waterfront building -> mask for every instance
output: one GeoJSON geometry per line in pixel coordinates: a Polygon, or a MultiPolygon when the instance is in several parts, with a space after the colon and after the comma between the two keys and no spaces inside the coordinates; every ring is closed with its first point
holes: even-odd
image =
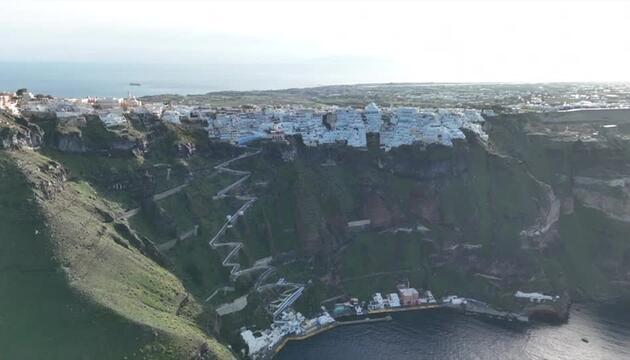
{"type": "Polygon", "coordinates": [[[390,293],[387,298],[387,300],[389,303],[389,307],[395,308],[401,306],[400,298],[399,298],[398,294],[394,293],[390,293]]]}
{"type": "Polygon", "coordinates": [[[381,294],[382,293],[375,293],[373,297],[373,299],[368,305],[368,309],[371,310],[379,310],[384,308],[385,307],[384,300],[381,294]]]}
{"type": "Polygon", "coordinates": [[[397,308],[401,306],[400,298],[399,298],[398,294],[394,293],[389,294],[384,298],[381,293],[374,293],[372,300],[368,304],[368,310],[372,311],[377,310],[388,308],[397,308]]]}
{"type": "Polygon", "coordinates": [[[301,313],[291,310],[283,311],[278,319],[274,320],[269,329],[254,332],[247,329],[240,333],[241,337],[247,346],[249,358],[256,359],[268,358],[284,339],[290,336],[311,334],[322,328],[336,322],[326,311],[311,319],[306,319],[301,313]]]}
{"type": "Polygon", "coordinates": [[[251,330],[246,330],[240,333],[241,337],[246,344],[248,348],[248,354],[252,355],[256,354],[265,349],[268,345],[268,336],[264,335],[255,336],[251,330]]]}
{"type": "Polygon", "coordinates": [[[400,302],[402,306],[411,306],[420,304],[419,299],[419,292],[414,288],[399,288],[399,290],[400,302]]]}

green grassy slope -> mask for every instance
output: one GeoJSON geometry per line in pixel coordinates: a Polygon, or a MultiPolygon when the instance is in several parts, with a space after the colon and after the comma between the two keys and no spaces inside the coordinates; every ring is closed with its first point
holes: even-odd
{"type": "Polygon", "coordinates": [[[104,218],[115,206],[99,198],[91,187],[85,183],[66,182],[62,191],[50,190],[60,183],[47,170],[51,163],[46,157],[30,152],[0,153],[0,242],[5,250],[0,253],[0,346],[3,355],[10,359],[58,359],[189,358],[202,343],[207,342],[212,352],[219,358],[231,358],[230,352],[205,334],[198,324],[201,320],[201,308],[193,298],[178,311],[180,303],[188,293],[176,277],[134,247],[133,240],[104,218]]]}

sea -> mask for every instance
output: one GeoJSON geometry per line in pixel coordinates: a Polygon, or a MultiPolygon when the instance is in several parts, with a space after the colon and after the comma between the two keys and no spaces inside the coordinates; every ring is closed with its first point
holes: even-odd
{"type": "Polygon", "coordinates": [[[376,64],[336,63],[245,64],[146,64],[124,63],[79,63],[57,62],[0,62],[0,91],[13,91],[25,87],[35,94],[46,94],[64,97],[106,96],[119,97],[127,96],[129,92],[136,96],[167,94],[203,94],[213,91],[236,91],[298,88],[324,85],[358,83],[368,79],[373,82],[385,82],[389,77],[388,66],[380,67],[376,64]],[[132,86],[132,82],[141,86],[132,86]]]}
{"type": "Polygon", "coordinates": [[[344,360],[357,359],[362,360],[401,359],[463,359],[488,360],[492,359],[519,360],[524,359],[555,360],[630,359],[630,303],[609,304],[574,304],[567,324],[515,323],[468,316],[443,309],[394,314],[393,321],[339,327],[303,341],[289,342],[274,359],[280,360],[344,360]]]}

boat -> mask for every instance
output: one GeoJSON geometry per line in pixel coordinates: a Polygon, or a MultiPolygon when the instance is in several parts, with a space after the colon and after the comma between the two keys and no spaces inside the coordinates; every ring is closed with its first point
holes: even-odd
{"type": "Polygon", "coordinates": [[[141,86],[141,83],[135,82],[130,82],[129,85],[132,86],[141,86]]]}

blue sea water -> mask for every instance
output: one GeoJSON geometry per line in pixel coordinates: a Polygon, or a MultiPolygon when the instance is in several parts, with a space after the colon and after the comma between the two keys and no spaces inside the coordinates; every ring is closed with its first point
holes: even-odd
{"type": "Polygon", "coordinates": [[[138,96],[160,94],[203,94],[211,91],[234,90],[253,90],[291,88],[346,83],[357,83],[365,80],[378,81],[387,79],[387,68],[372,63],[361,65],[345,63],[271,64],[197,64],[193,65],[157,64],[123,64],[31,62],[17,63],[18,62],[0,63],[0,91],[12,91],[22,88],[27,88],[34,93],[38,93],[69,97],[98,96],[126,96],[129,91],[138,96]],[[140,83],[142,86],[130,86],[130,83],[140,83]],[[377,68],[379,77],[365,75],[375,74],[377,68]]]}
{"type": "Polygon", "coordinates": [[[568,323],[560,325],[536,324],[517,324],[494,320],[485,320],[441,310],[394,314],[394,321],[343,327],[332,330],[304,341],[291,342],[276,356],[277,360],[321,360],[340,360],[357,359],[364,360],[397,359],[460,359],[553,360],[630,359],[630,303],[609,305],[574,305],[568,323]]]}

